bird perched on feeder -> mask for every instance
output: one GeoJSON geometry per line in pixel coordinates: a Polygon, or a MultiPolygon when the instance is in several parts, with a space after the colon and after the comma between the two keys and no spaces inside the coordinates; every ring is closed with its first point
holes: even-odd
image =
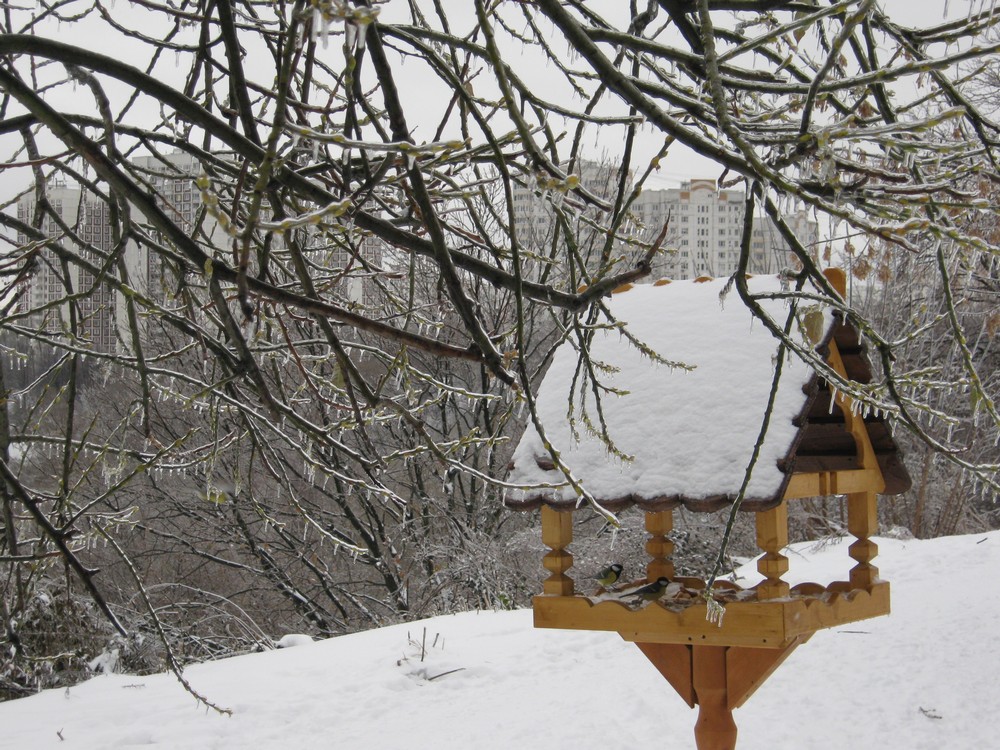
{"type": "Polygon", "coordinates": [[[659,577],[656,581],[629,592],[627,592],[627,596],[636,596],[647,601],[654,601],[659,599],[666,591],[670,583],[669,579],[665,577],[659,577]]]}
{"type": "Polygon", "coordinates": [[[606,588],[617,582],[620,578],[623,571],[623,566],[617,563],[613,563],[600,571],[593,578],[599,583],[601,587],[606,588]]]}

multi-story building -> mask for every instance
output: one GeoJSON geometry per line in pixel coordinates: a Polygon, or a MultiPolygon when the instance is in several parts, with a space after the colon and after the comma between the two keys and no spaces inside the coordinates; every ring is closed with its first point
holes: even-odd
{"type": "MultiPolygon", "coordinates": [[[[663,245],[664,249],[654,260],[653,273],[654,277],[691,278],[705,275],[716,277],[732,274],[738,267],[745,208],[745,193],[741,190],[717,189],[714,180],[696,179],[682,184],[680,188],[644,191],[633,204],[633,212],[639,221],[643,239],[649,243],[656,238],[669,216],[670,226],[663,245]]],[[[749,270],[754,273],[775,273],[790,265],[789,248],[769,217],[756,215],[750,241],[749,270]]],[[[815,246],[818,238],[818,225],[804,210],[785,215],[785,220],[800,242],[808,248],[815,246]]]]}
{"type": "MultiPolygon", "coordinates": [[[[738,266],[746,196],[742,190],[717,188],[714,179],[693,179],[682,184],[679,188],[643,191],[630,206],[635,223],[623,228],[622,239],[615,245],[621,249],[627,236],[637,236],[647,243],[654,242],[669,219],[669,227],[661,246],[661,251],[653,260],[652,277],[691,278],[705,275],[717,277],[732,274],[738,266]]],[[[775,273],[790,264],[788,247],[772,222],[767,217],[756,217],[751,240],[749,267],[753,273],[775,273]]],[[[551,236],[554,208],[536,194],[536,190],[525,187],[514,192],[514,212],[518,225],[518,235],[523,243],[539,242],[551,236]]],[[[580,183],[600,197],[606,197],[616,185],[617,172],[611,168],[585,163],[580,171],[580,183]]],[[[786,221],[806,247],[816,244],[819,226],[803,210],[786,216],[786,221]]],[[[584,225],[581,236],[595,244],[598,239],[602,245],[606,237],[591,226],[584,225]]],[[[585,211],[580,222],[588,221],[585,211]]]]}
{"type": "MultiPolygon", "coordinates": [[[[233,238],[225,233],[216,220],[202,210],[202,196],[194,181],[203,170],[201,163],[188,153],[174,151],[159,158],[149,156],[132,159],[132,165],[144,172],[168,217],[193,234],[200,227],[199,238],[213,246],[217,253],[230,257],[233,238]]],[[[335,236],[312,235],[304,245],[309,260],[318,275],[336,281],[324,291],[333,293],[339,303],[367,304],[371,296],[371,284],[364,282],[372,276],[364,264],[378,266],[381,256],[381,243],[373,237],[354,230],[335,236]]],[[[171,281],[163,276],[164,270],[158,257],[151,253],[148,258],[147,278],[151,289],[156,290],[160,285],[169,288],[171,281]]]]}
{"type": "Polygon", "coordinates": [[[714,180],[698,179],[681,184],[681,188],[643,191],[632,205],[632,210],[639,222],[643,239],[648,242],[653,242],[669,219],[669,228],[660,253],[653,259],[653,277],[690,278],[704,275],[721,276],[734,271],[739,252],[744,213],[745,195],[741,190],[717,190],[714,180]]]}
{"type": "MultiPolygon", "coordinates": [[[[26,281],[19,302],[19,311],[30,312],[30,323],[39,330],[68,333],[72,303],[77,321],[76,334],[82,347],[111,353],[129,338],[124,296],[106,283],[102,273],[96,276],[72,262],[64,267],[50,248],[40,248],[34,272],[26,281]]],[[[129,283],[160,304],[168,304],[178,284],[159,252],[130,240],[116,252],[108,203],[76,186],[52,180],[46,187],[46,197],[60,220],[45,215],[41,227],[45,235],[55,238],[97,270],[109,264],[124,264],[129,283]]],[[[233,239],[204,208],[201,193],[195,182],[202,169],[200,162],[188,153],[176,152],[157,156],[139,156],[130,161],[129,168],[139,180],[144,181],[167,216],[197,241],[209,245],[219,257],[231,258],[233,239]]],[[[338,234],[310,234],[305,243],[305,252],[322,292],[338,304],[371,304],[373,267],[377,269],[383,256],[379,240],[355,230],[338,234]]],[[[31,224],[37,207],[34,193],[26,193],[17,206],[19,220],[31,224]]],[[[25,247],[31,240],[21,235],[18,243],[25,247]]],[[[120,277],[119,268],[108,268],[109,273],[120,277]]]]}
{"type": "MultiPolygon", "coordinates": [[[[752,272],[761,273],[775,273],[789,267],[795,267],[796,264],[788,244],[780,234],[774,223],[768,217],[757,217],[751,234],[750,267],[752,272]]],[[[783,219],[785,223],[808,252],[815,257],[818,251],[819,239],[818,223],[812,218],[806,210],[801,209],[784,215],[783,219]]]]}
{"type": "MultiPolygon", "coordinates": [[[[104,352],[115,351],[120,307],[124,298],[103,282],[101,270],[110,264],[124,263],[135,271],[134,255],[125,252],[120,257],[112,253],[114,246],[108,205],[73,186],[60,182],[51,182],[46,189],[47,199],[59,221],[48,214],[42,217],[41,232],[59,242],[78,244],[78,252],[97,274],[71,263],[63,264],[51,248],[43,246],[37,251],[34,274],[28,278],[18,303],[19,312],[31,312],[30,322],[40,331],[69,333],[74,317],[76,324],[74,333],[81,346],[104,352]]],[[[18,219],[25,223],[33,222],[37,205],[35,194],[27,193],[18,202],[18,219]]],[[[24,236],[18,236],[19,244],[27,246],[29,239],[24,236]]]]}

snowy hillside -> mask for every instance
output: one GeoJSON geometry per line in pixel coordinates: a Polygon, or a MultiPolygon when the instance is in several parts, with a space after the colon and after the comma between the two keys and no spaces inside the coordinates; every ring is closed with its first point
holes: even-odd
{"type": "MultiPolygon", "coordinates": [[[[154,747],[183,749],[314,748],[368,747],[449,750],[504,748],[629,748],[643,746],[693,750],[694,715],[636,649],[614,634],[533,630],[530,611],[466,613],[192,667],[185,673],[196,688],[234,713],[225,718],[198,707],[171,676],[102,676],[67,690],[57,690],[0,705],[0,748],[69,750],[154,747]]],[[[1000,666],[997,626],[1000,615],[1000,531],[987,534],[922,541],[879,540],[881,574],[893,583],[893,615],[817,634],[785,663],[735,716],[740,731],[739,750],[797,750],[854,748],[959,750],[996,747],[996,674],[1000,666]]],[[[845,542],[819,548],[799,546],[792,548],[790,581],[843,579],[849,564],[845,542]]]]}

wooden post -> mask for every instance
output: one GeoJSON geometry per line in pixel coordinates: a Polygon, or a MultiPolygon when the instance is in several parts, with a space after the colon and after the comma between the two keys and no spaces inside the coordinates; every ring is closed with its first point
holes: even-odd
{"type": "Polygon", "coordinates": [[[782,575],[787,572],[789,566],[788,559],[781,552],[788,544],[788,520],[787,504],[783,502],[772,509],[756,513],[756,540],[759,547],[765,554],[757,562],[758,571],[767,579],[756,587],[758,599],[772,599],[786,597],[789,593],[789,584],[781,580],[782,575]]]}
{"type": "Polygon", "coordinates": [[[698,718],[695,727],[695,737],[698,750],[735,750],[737,729],[728,700],[726,655],[727,646],[695,646],[692,650],[692,664],[693,686],[699,708],[698,718]]]}
{"type": "Polygon", "coordinates": [[[543,583],[543,592],[548,595],[569,596],[574,595],[574,581],[565,573],[573,566],[573,556],[567,549],[572,540],[572,526],[573,516],[572,512],[559,512],[544,504],[541,510],[542,534],[542,542],[552,550],[543,557],[543,565],[551,574],[543,583]]]}
{"type": "Polygon", "coordinates": [[[650,535],[645,547],[649,560],[647,567],[647,581],[655,581],[661,577],[674,578],[675,570],[671,558],[673,554],[675,545],[666,536],[673,528],[673,514],[671,510],[661,511],[649,512],[645,513],[645,528],[650,535]]]}
{"type": "Polygon", "coordinates": [[[878,568],[870,564],[877,555],[878,545],[869,538],[877,532],[877,494],[871,491],[848,494],[848,531],[857,539],[849,548],[850,557],[858,563],[850,572],[850,582],[854,588],[870,588],[878,578],[878,568]]]}

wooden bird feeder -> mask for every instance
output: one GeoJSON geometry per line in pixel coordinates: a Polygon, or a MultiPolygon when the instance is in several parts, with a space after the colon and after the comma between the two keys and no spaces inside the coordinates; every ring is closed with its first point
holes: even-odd
{"type": "MultiPolygon", "coordinates": [[[[605,392],[603,417],[618,457],[599,435],[597,404],[578,403],[568,420],[569,392],[589,394],[597,387],[574,347],[560,347],[536,400],[547,439],[529,427],[513,456],[509,481],[536,489],[509,492],[505,504],[520,511],[540,508],[547,577],[533,603],[535,627],[614,631],[635,644],[691,707],[700,706],[695,731],[698,750],[733,750],[737,731],[732,715],[795,648],[819,630],[889,613],[889,586],[872,563],[876,555],[877,495],[903,493],[911,483],[882,414],[867,413],[836,387],[836,377],[820,377],[796,355],[780,351],[778,340],[737,300],[735,291],[720,305],[724,280],[702,280],[637,286],[613,298],[609,309],[637,339],[648,343],[655,353],[695,369],[655,362],[616,330],[597,333],[590,348],[590,359],[610,375],[595,381],[629,393],[605,392]],[[717,582],[711,598],[725,611],[720,622],[710,621],[704,580],[675,577],[672,559],[673,508],[710,512],[730,505],[738,496],[756,445],[759,453],[740,508],[755,514],[761,583],[747,590],[729,582],[717,582]],[[554,462],[563,461],[601,505],[614,511],[637,505],[645,514],[647,564],[644,579],[615,587],[619,593],[580,592],[571,574],[573,511],[585,508],[554,462]],[[788,570],[788,503],[804,497],[846,496],[847,531],[856,539],[848,550],[853,563],[843,581],[790,585],[781,578],[788,570]],[[663,576],[674,582],[660,600],[638,604],[622,593],[663,576]],[[757,446],[768,401],[773,402],[765,439],[757,446]],[[783,372],[773,389],[779,358],[783,372]]],[[[748,277],[750,291],[779,327],[789,322],[792,337],[847,382],[870,383],[872,374],[856,330],[835,310],[798,295],[793,309],[785,283],[775,277],[748,277]]],[[[844,297],[844,272],[834,268],[825,272],[833,287],[844,297]]]]}

